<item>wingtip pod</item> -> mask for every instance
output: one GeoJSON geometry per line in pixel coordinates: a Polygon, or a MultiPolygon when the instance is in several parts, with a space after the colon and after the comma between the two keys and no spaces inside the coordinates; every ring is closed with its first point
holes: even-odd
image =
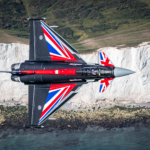
{"type": "Polygon", "coordinates": [[[100,64],[104,66],[109,66],[114,67],[113,63],[111,62],[109,58],[108,58],[104,52],[99,52],[99,59],[98,59],[100,64]]]}
{"type": "Polygon", "coordinates": [[[23,128],[44,128],[44,126],[40,125],[42,126],[34,125],[36,126],[32,125],[25,125],[24,123],[23,128]]]}
{"type": "Polygon", "coordinates": [[[45,20],[47,18],[45,17],[34,17],[32,18],[27,18],[28,22],[30,20],[45,20]]]}

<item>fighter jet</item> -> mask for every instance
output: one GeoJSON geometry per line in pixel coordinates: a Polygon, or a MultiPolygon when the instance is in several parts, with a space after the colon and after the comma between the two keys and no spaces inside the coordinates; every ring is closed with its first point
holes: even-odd
{"type": "Polygon", "coordinates": [[[99,64],[94,64],[92,65],[87,63],[78,55],[78,51],[73,47],[54,30],[52,28],[54,27],[47,25],[43,20],[46,18],[27,18],[30,22],[30,36],[29,55],[29,59],[22,63],[11,64],[11,71],[6,72],[11,74],[11,80],[17,82],[21,82],[28,86],[28,92],[29,124],[30,127],[41,127],[44,122],[54,113],[58,110],[68,101],[75,95],[77,94],[80,87],[85,84],[89,82],[95,82],[100,81],[100,87],[99,92],[104,92],[110,83],[115,77],[119,77],[127,75],[134,73],[133,71],[121,68],[115,67],[109,59],[104,52],[99,52],[98,56],[99,58],[99,64]]]}

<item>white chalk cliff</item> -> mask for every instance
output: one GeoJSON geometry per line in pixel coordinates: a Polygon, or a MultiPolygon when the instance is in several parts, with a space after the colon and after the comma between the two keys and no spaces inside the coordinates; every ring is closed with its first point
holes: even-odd
{"type": "MultiPolygon", "coordinates": [[[[120,101],[128,102],[145,103],[150,102],[150,45],[143,45],[145,46],[140,46],[136,48],[133,47],[129,48],[119,49],[111,47],[107,48],[102,48],[97,51],[104,51],[106,54],[116,67],[120,67],[132,70],[137,73],[131,75],[117,78],[116,77],[113,81],[109,86],[104,93],[99,93],[100,82],[89,83],[82,86],[77,95],[72,99],[68,102],[77,105],[83,104],[82,105],[99,103],[105,100],[105,102],[122,102],[120,101]]],[[[28,101],[28,86],[26,86],[22,83],[13,82],[10,78],[11,75],[2,73],[0,75],[0,104],[12,104],[17,103],[26,104],[28,101]]],[[[28,59],[29,49],[29,45],[17,44],[0,44],[0,70],[11,70],[11,64],[21,62],[28,59]]],[[[84,54],[80,55],[86,62],[91,63],[98,63],[98,57],[97,53],[93,53],[89,54],[84,54]]]]}

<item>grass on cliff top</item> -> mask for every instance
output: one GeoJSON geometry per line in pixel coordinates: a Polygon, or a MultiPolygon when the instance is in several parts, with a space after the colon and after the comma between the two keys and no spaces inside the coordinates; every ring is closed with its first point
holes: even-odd
{"type": "MultiPolygon", "coordinates": [[[[25,44],[29,44],[29,39],[23,38],[21,37],[23,37],[21,33],[18,33],[20,31],[16,31],[4,30],[0,30],[0,43],[18,43],[25,44]],[[19,35],[20,34],[20,38],[19,35]]],[[[25,35],[24,32],[23,35],[25,35]]],[[[27,36],[29,36],[28,34],[27,36]]]]}
{"type": "MultiPolygon", "coordinates": [[[[0,29],[5,30],[4,32],[9,30],[8,34],[15,36],[29,39],[29,21],[26,20],[26,18],[31,17],[47,17],[46,23],[50,25],[56,25],[60,26],[56,30],[59,34],[73,44],[74,47],[80,52],[90,52],[102,47],[121,45],[128,46],[136,46],[141,43],[146,41],[150,41],[150,0],[107,0],[109,1],[103,0],[99,1],[99,0],[60,0],[44,0],[46,1],[38,0],[19,0],[15,1],[7,0],[9,1],[0,0],[0,29]],[[16,31],[16,33],[13,32],[16,31]]],[[[24,42],[23,39],[7,38],[8,36],[4,35],[5,34],[1,34],[0,41],[6,43],[19,41],[24,42]]]]}
{"type": "Polygon", "coordinates": [[[111,34],[101,36],[84,40],[80,42],[74,43],[71,44],[81,53],[90,52],[91,52],[100,48],[107,47],[116,47],[120,48],[129,47],[135,47],[142,43],[143,42],[150,42],[150,23],[147,24],[143,25],[142,25],[136,28],[133,28],[121,31],[115,32],[111,34]]]}

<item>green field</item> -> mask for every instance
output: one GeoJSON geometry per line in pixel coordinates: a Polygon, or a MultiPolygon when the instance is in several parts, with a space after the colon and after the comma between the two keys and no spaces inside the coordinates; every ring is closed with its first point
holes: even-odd
{"type": "MultiPolygon", "coordinates": [[[[74,47],[81,52],[89,52],[101,47],[121,45],[128,46],[136,46],[140,43],[146,41],[150,41],[150,0],[44,0],[18,0],[14,1],[10,0],[0,0],[0,30],[4,32],[9,35],[17,37],[22,39],[23,38],[29,39],[29,23],[25,18],[32,17],[47,17],[46,23],[50,25],[56,25],[60,26],[56,30],[59,34],[63,36],[66,40],[73,44],[74,47]]],[[[4,41],[2,34],[0,36],[0,44],[4,41]]],[[[7,39],[6,43],[13,42],[7,39]]],[[[14,42],[19,41],[14,38],[14,42]]],[[[22,43],[28,43],[27,39],[26,41],[22,43]]]]}

